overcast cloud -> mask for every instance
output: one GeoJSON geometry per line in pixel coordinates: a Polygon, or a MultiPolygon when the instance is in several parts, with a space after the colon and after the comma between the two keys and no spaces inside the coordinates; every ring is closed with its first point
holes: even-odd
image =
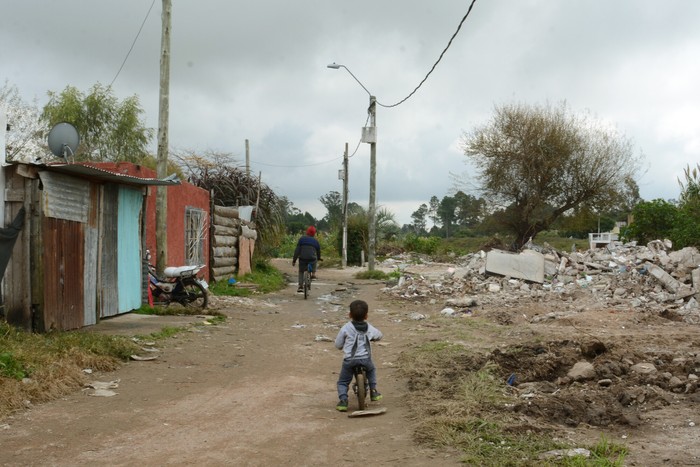
{"type": "MultiPolygon", "coordinates": [[[[400,224],[410,223],[410,214],[434,195],[441,198],[455,188],[450,174],[472,174],[458,145],[461,135],[491,118],[494,105],[518,102],[536,104],[567,102],[570,110],[589,113],[613,125],[633,142],[636,153],[644,155],[643,170],[638,180],[643,199],[677,199],[684,167],[700,162],[700,2],[689,0],[488,0],[479,0],[437,68],[413,97],[395,108],[377,107],[377,203],[394,211],[400,224]]],[[[172,148],[233,153],[244,164],[246,138],[250,141],[252,170],[277,192],[320,219],[326,213],[318,198],[332,190],[343,191],[338,175],[346,141],[354,152],[367,118],[368,95],[346,70],[326,68],[332,61],[345,65],[383,104],[392,105],[407,96],[430,70],[466,12],[472,0],[357,0],[351,3],[332,0],[189,1],[173,0],[169,135],[172,148]]],[[[0,80],[16,85],[27,102],[36,98],[41,108],[47,101],[46,93],[73,85],[85,93],[96,83],[111,84],[118,98],[138,95],[149,127],[157,128],[162,1],[157,0],[122,71],[116,76],[153,0],[21,0],[0,5],[0,80]]],[[[350,200],[366,206],[369,192],[369,145],[362,143],[350,162],[350,200]]]]}

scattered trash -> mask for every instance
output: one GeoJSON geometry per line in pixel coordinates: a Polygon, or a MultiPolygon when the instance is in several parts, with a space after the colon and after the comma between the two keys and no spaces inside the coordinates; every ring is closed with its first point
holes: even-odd
{"type": "Polygon", "coordinates": [[[130,357],[132,360],[139,361],[148,361],[155,360],[159,357],[155,356],[143,357],[136,355],[130,355],[130,357]]]}
{"type": "Polygon", "coordinates": [[[89,396],[104,397],[110,397],[119,394],[111,389],[116,389],[119,385],[120,379],[112,381],[106,382],[95,381],[86,384],[86,387],[94,389],[94,392],[90,393],[89,396]]]}
{"type": "Polygon", "coordinates": [[[586,458],[590,457],[591,453],[588,449],[582,448],[575,448],[573,449],[566,449],[554,450],[546,452],[540,455],[540,459],[561,459],[567,457],[573,457],[580,456],[586,458]]]}

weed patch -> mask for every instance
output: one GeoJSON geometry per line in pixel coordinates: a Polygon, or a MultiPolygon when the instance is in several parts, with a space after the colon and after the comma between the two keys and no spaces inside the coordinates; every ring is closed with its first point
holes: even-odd
{"type": "Polygon", "coordinates": [[[124,336],[100,335],[81,331],[59,332],[44,334],[36,334],[20,331],[5,323],[0,323],[0,348],[4,350],[0,355],[0,418],[31,403],[37,403],[49,401],[74,391],[85,382],[84,368],[100,371],[113,371],[125,360],[139,348],[134,343],[124,336]]]}
{"type": "Polygon", "coordinates": [[[365,270],[367,271],[362,271],[355,274],[354,277],[358,279],[383,280],[389,279],[389,276],[382,271],[378,270],[365,270]]]}
{"type": "Polygon", "coordinates": [[[506,384],[503,377],[504,369],[493,359],[494,355],[476,353],[460,345],[436,340],[404,353],[399,357],[399,370],[408,381],[409,395],[408,403],[412,410],[416,425],[414,436],[417,442],[434,447],[450,447],[458,449],[463,453],[462,462],[468,465],[573,465],[620,465],[626,454],[625,448],[603,442],[590,449],[591,458],[577,456],[560,459],[540,459],[545,452],[572,448],[566,442],[556,440],[550,429],[531,424],[517,414],[514,408],[518,399],[511,387],[506,384]]]}

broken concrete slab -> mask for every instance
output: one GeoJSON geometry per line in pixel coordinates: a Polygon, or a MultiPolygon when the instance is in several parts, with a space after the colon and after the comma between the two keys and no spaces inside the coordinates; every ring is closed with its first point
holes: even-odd
{"type": "Polygon", "coordinates": [[[516,278],[538,283],[544,283],[545,260],[542,254],[533,250],[525,250],[520,253],[513,253],[495,249],[487,252],[485,269],[487,273],[516,278]]]}
{"type": "Polygon", "coordinates": [[[646,261],[645,266],[647,271],[651,276],[655,278],[666,288],[673,293],[677,293],[681,286],[681,283],[676,280],[669,274],[660,267],[652,263],[646,261]]]}

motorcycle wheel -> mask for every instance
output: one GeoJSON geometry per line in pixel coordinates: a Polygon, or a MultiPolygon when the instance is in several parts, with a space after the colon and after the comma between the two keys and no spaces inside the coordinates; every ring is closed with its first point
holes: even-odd
{"type": "Polygon", "coordinates": [[[197,281],[192,280],[184,283],[184,295],[180,303],[185,306],[203,309],[207,307],[208,301],[207,290],[197,281]]]}

